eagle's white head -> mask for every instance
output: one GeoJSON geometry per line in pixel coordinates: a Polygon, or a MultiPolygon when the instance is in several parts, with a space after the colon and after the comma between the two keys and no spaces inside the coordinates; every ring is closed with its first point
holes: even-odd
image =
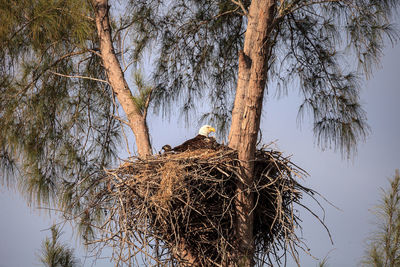
{"type": "Polygon", "coordinates": [[[208,137],[208,136],[211,132],[215,132],[215,128],[211,127],[213,126],[207,125],[205,125],[201,127],[199,131],[199,134],[204,136],[208,137]]]}

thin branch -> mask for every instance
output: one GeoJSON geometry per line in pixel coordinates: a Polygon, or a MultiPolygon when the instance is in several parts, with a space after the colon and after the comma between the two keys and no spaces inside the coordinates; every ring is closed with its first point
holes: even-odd
{"type": "Polygon", "coordinates": [[[241,0],[232,0],[230,1],[240,7],[246,16],[248,16],[248,12],[245,8],[244,5],[241,0]]]}
{"type": "Polygon", "coordinates": [[[119,114],[118,107],[118,106],[115,100],[115,94],[113,91],[112,101],[113,99],[113,104],[115,108],[117,115],[117,116],[114,115],[115,118],[119,121],[120,121],[122,134],[123,134],[126,145],[127,151],[130,157],[132,154],[129,148],[129,142],[124,130],[124,128],[122,124],[123,123],[130,127],[130,125],[128,121],[122,120],[119,114]]]}
{"type": "Polygon", "coordinates": [[[150,90],[146,99],[146,101],[144,107],[143,113],[143,117],[146,119],[148,109],[151,99],[152,93],[154,88],[150,89],[150,90]]]}
{"type": "Polygon", "coordinates": [[[105,83],[109,85],[110,85],[108,81],[96,78],[86,76],[74,75],[68,75],[59,73],[49,70],[48,70],[49,72],[58,76],[69,78],[71,78],[86,79],[91,80],[105,83]]]}

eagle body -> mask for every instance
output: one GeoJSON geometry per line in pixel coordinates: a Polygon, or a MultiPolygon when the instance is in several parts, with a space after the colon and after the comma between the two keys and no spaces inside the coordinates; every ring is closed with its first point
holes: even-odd
{"type": "Polygon", "coordinates": [[[208,136],[211,132],[215,132],[214,128],[208,125],[205,125],[200,128],[199,133],[198,135],[193,138],[186,141],[180,145],[176,146],[177,147],[172,148],[172,151],[177,152],[182,152],[190,150],[205,149],[214,149],[218,148],[219,144],[216,141],[214,137],[210,137],[208,136]]]}
{"type": "Polygon", "coordinates": [[[188,150],[207,149],[215,149],[217,144],[215,138],[209,137],[199,134],[193,138],[186,141],[180,145],[173,148],[172,150],[176,152],[183,152],[188,150]]]}

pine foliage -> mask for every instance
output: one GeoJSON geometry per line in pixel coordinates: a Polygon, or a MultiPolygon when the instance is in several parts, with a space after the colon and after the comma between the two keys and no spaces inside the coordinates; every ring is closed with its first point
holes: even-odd
{"type": "Polygon", "coordinates": [[[368,241],[365,255],[362,261],[363,266],[388,267],[400,266],[400,175],[399,170],[396,170],[395,176],[390,181],[390,187],[386,190],[382,190],[382,199],[380,203],[376,208],[376,213],[378,220],[378,230],[372,235],[368,241]]]}
{"type": "Polygon", "coordinates": [[[20,179],[19,184],[28,197],[29,202],[40,204],[48,204],[56,194],[61,194],[65,189],[75,185],[74,194],[63,196],[63,206],[67,206],[70,201],[79,207],[78,202],[82,200],[79,191],[95,181],[95,174],[115,158],[119,135],[119,125],[113,117],[114,104],[111,89],[107,84],[90,78],[105,79],[100,57],[96,54],[97,46],[96,34],[90,5],[84,1],[65,1],[55,0],[21,1],[0,1],[0,76],[0,155],[1,165],[5,171],[3,178],[7,179],[11,171],[20,179]],[[16,168],[21,172],[15,173],[16,168]]]}
{"type": "Polygon", "coordinates": [[[59,238],[60,240],[61,233],[60,229],[53,225],[51,228],[51,238],[46,238],[42,244],[41,256],[39,254],[40,261],[47,267],[78,267],[78,261],[74,255],[74,250],[65,245],[61,244],[59,238]]]}

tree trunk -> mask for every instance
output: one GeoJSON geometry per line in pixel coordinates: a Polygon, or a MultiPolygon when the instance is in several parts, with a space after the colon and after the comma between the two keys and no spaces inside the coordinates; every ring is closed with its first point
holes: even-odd
{"type": "Polygon", "coordinates": [[[105,70],[110,84],[129,121],[129,125],[135,136],[138,153],[139,157],[145,157],[152,154],[149,133],[145,118],[133,101],[133,96],[125,79],[119,62],[115,54],[112,41],[111,30],[108,13],[109,9],[108,0],[92,0],[95,12],[96,25],[99,38],[101,55],[105,70]]]}
{"type": "MultiPolygon", "coordinates": [[[[100,49],[103,62],[109,81],[124,111],[128,118],[130,126],[135,136],[139,157],[145,157],[152,154],[148,128],[146,124],[146,118],[145,114],[142,114],[133,101],[133,97],[126,81],[118,60],[115,54],[112,42],[111,31],[108,14],[109,9],[108,0],[91,0],[94,6],[96,17],[96,23],[100,44],[100,49]]],[[[196,259],[186,247],[186,243],[183,239],[179,244],[178,251],[174,252],[176,258],[183,262],[183,266],[196,266],[196,259]]]]}
{"type": "Polygon", "coordinates": [[[257,138],[260,122],[264,91],[267,78],[267,71],[268,61],[270,57],[271,39],[269,38],[272,30],[275,12],[275,0],[253,0],[250,7],[248,16],[249,20],[245,38],[243,55],[239,55],[239,63],[238,84],[233,112],[239,112],[232,115],[232,124],[230,134],[230,141],[229,146],[238,150],[238,155],[242,168],[242,181],[238,181],[236,205],[237,209],[237,242],[236,247],[238,255],[235,256],[239,266],[253,266],[254,247],[253,230],[253,216],[252,211],[254,207],[254,195],[251,191],[254,180],[253,176],[255,155],[257,138]]]}
{"type": "Polygon", "coordinates": [[[239,53],[239,58],[238,79],[234,105],[232,112],[232,121],[228,139],[230,148],[237,149],[240,142],[240,137],[242,117],[244,111],[246,90],[247,89],[250,76],[251,61],[254,56],[254,51],[252,44],[256,38],[256,31],[259,20],[257,14],[260,7],[260,1],[253,1],[249,9],[247,31],[246,29],[244,47],[239,53]]]}

